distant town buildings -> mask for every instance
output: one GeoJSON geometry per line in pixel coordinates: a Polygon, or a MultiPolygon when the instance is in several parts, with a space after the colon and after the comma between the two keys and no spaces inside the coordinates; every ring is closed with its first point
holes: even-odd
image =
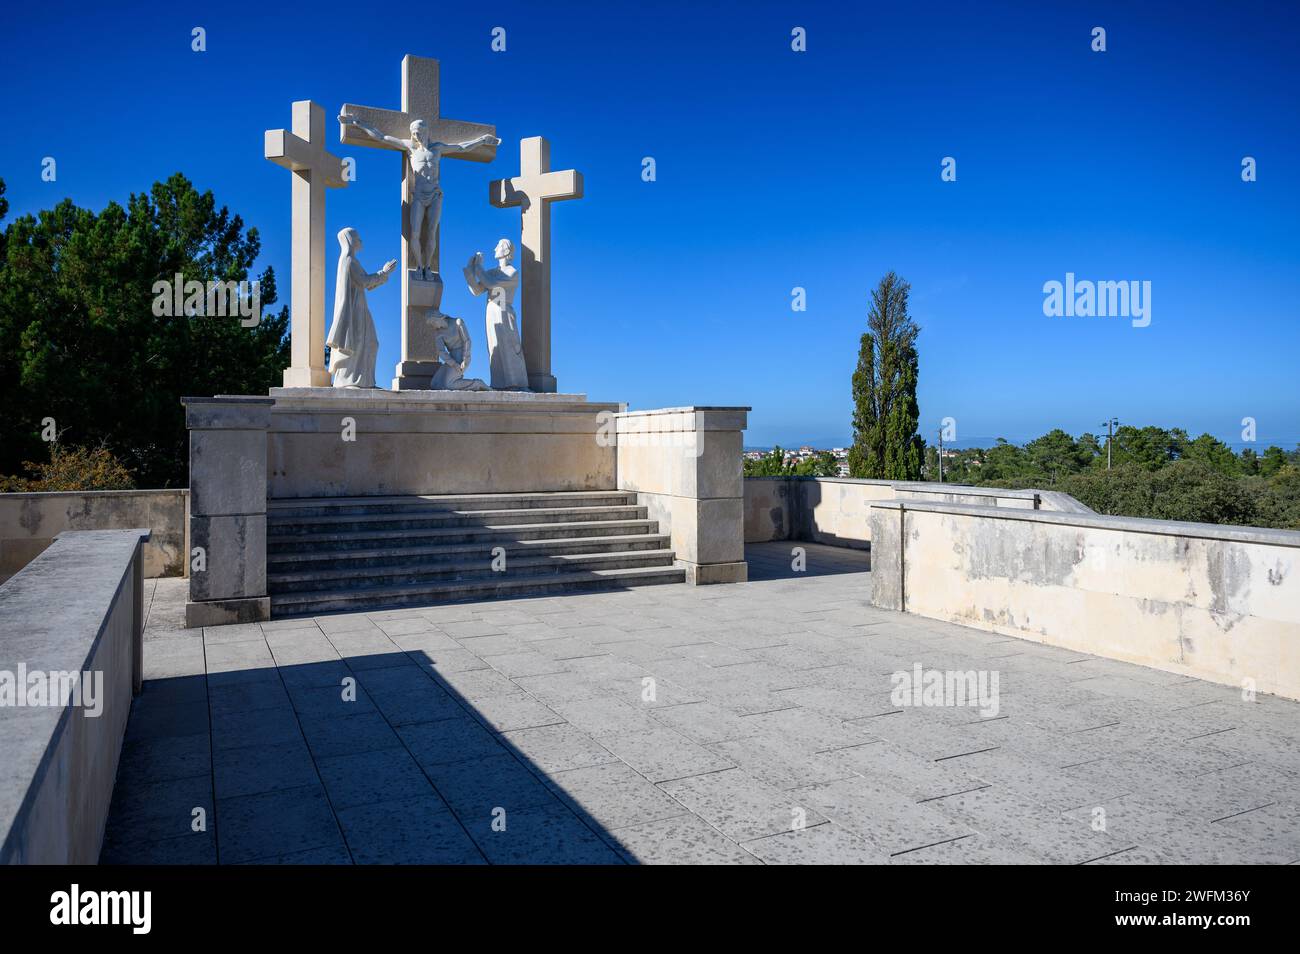
{"type": "MultiPolygon", "coordinates": [[[[848,459],[849,448],[843,447],[838,447],[827,449],[821,449],[808,445],[802,445],[796,450],[784,450],[784,462],[788,467],[811,460],[822,454],[829,453],[833,455],[838,465],[838,476],[845,477],[849,476],[848,459]]],[[[765,450],[747,450],[742,453],[745,460],[758,461],[771,455],[772,449],[765,450]]]]}

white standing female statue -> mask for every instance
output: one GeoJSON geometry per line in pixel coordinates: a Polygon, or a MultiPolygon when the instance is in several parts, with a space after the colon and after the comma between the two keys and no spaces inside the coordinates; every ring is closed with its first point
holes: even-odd
{"type": "Polygon", "coordinates": [[[509,240],[501,239],[493,252],[499,265],[491,269],[484,269],[482,253],[476,253],[463,271],[470,290],[475,296],[488,293],[486,312],[487,337],[490,359],[490,380],[493,389],[528,390],[528,380],[517,317],[513,305],[513,298],[520,282],[519,271],[510,263],[513,256],[513,246],[509,240]]]}
{"type": "Polygon", "coordinates": [[[378,348],[378,341],[374,323],[366,302],[366,292],[384,283],[396,266],[396,260],[390,260],[376,273],[369,275],[356,257],[363,244],[356,229],[344,228],[338,234],[341,250],[336,273],[336,293],[333,320],[326,343],[331,349],[329,367],[334,387],[376,388],[375,371],[378,348]]]}

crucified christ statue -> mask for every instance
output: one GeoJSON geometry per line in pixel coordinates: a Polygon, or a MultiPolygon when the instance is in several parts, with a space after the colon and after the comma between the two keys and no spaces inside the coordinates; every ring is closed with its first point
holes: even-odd
{"type": "Polygon", "coordinates": [[[387,135],[345,112],[337,117],[341,123],[353,125],[374,139],[407,152],[413,179],[409,241],[416,267],[424,280],[432,277],[443,194],[439,186],[439,159],[446,153],[468,151],[481,144],[500,145],[500,139],[488,134],[464,142],[446,143],[434,140],[429,136],[426,121],[417,119],[410,124],[411,138],[403,139],[387,135]]]}

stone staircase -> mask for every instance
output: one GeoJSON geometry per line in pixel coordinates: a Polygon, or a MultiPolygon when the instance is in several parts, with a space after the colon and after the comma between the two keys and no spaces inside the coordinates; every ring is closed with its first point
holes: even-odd
{"type": "Polygon", "coordinates": [[[675,566],[669,539],[636,503],[634,493],[612,491],[501,494],[289,499],[268,501],[267,572],[273,617],[415,605],[685,581],[685,571],[675,566]],[[505,571],[493,570],[493,549],[504,548],[505,571]]]}

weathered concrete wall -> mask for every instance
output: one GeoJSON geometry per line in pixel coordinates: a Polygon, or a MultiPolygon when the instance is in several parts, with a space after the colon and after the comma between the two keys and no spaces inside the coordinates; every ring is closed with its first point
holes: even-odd
{"type": "Polygon", "coordinates": [[[0,583],[12,576],[38,556],[64,531],[150,528],[151,537],[144,547],[144,573],[147,578],[186,575],[188,489],[171,490],[143,490],[0,494],[0,583]]]}
{"type": "Polygon", "coordinates": [[[148,539],[148,529],[64,532],[44,552],[0,588],[0,671],[16,677],[21,667],[26,674],[91,673],[103,678],[98,715],[64,697],[58,705],[0,705],[0,746],[4,769],[0,776],[0,864],[93,864],[98,860],[133,693],[139,690],[142,671],[143,573],[141,542],[148,539]]]}
{"type": "Polygon", "coordinates": [[[792,481],[784,478],[770,477],[748,477],[743,479],[743,498],[744,542],[753,543],[786,540],[791,538],[791,522],[794,505],[789,501],[792,493],[792,481]]]}
{"type": "Polygon", "coordinates": [[[580,395],[480,392],[354,390],[271,388],[275,402],[268,433],[269,498],[278,499],[299,497],[608,490],[615,487],[614,439],[600,440],[602,425],[607,427],[622,404],[588,402],[580,395]],[[345,440],[346,421],[351,421],[350,440],[345,440]]]}
{"type": "Polygon", "coordinates": [[[691,407],[628,412],[616,414],[617,489],[637,492],[639,503],[647,507],[649,517],[658,521],[662,531],[670,534],[678,563],[686,568],[688,581],[696,584],[738,582],[748,579],[744,553],[744,499],[741,450],[748,407],[691,407]]]}
{"type": "Polygon", "coordinates": [[[1219,682],[1300,700],[1300,532],[1231,527],[1095,515],[897,501],[873,505],[873,604],[1219,682]]]}
{"type": "Polygon", "coordinates": [[[803,477],[751,477],[744,480],[745,542],[761,542],[792,539],[856,548],[869,548],[871,540],[870,509],[873,502],[899,499],[936,502],[978,504],[1029,509],[1054,509],[1079,508],[1076,512],[1092,512],[1066,495],[1029,490],[1009,490],[938,483],[803,477]]]}

